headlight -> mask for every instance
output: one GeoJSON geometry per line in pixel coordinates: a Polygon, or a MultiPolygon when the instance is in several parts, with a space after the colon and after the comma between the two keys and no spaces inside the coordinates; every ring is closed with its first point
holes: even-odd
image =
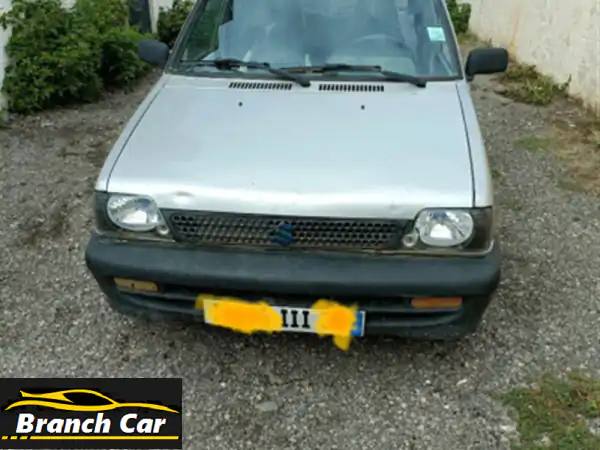
{"type": "Polygon", "coordinates": [[[488,251],[493,241],[493,214],[492,207],[486,208],[460,209],[444,209],[440,208],[423,210],[417,216],[410,231],[403,236],[402,241],[403,247],[408,250],[423,251],[439,249],[456,250],[467,253],[479,253],[488,251]]]}
{"type": "Polygon", "coordinates": [[[474,230],[474,220],[470,213],[465,211],[441,210],[428,210],[420,213],[415,223],[415,228],[418,233],[420,240],[427,245],[437,247],[453,247],[462,244],[471,238],[474,230]]]}
{"type": "Polygon", "coordinates": [[[142,196],[124,195],[111,195],[106,204],[106,209],[109,219],[117,226],[122,229],[139,232],[145,232],[153,230],[160,226],[164,223],[157,205],[151,198],[142,196]]]}

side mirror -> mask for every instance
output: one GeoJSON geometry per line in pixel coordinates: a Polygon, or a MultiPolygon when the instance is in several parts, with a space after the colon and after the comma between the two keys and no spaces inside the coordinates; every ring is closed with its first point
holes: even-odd
{"type": "Polygon", "coordinates": [[[150,64],[164,68],[169,57],[170,51],[169,47],[165,43],[150,39],[142,39],[138,45],[138,56],[144,61],[150,64]]]}
{"type": "Polygon", "coordinates": [[[465,72],[469,81],[473,79],[476,74],[487,74],[500,73],[507,70],[509,59],[508,51],[503,48],[478,48],[471,51],[468,55],[465,68],[465,72]]]}

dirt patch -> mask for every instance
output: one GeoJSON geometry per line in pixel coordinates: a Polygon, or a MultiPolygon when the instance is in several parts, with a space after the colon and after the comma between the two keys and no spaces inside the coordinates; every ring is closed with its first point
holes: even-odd
{"type": "Polygon", "coordinates": [[[66,199],[62,199],[59,203],[52,208],[43,216],[36,215],[29,217],[21,226],[22,240],[22,244],[29,247],[36,246],[41,240],[56,239],[63,235],[66,231],[67,224],[70,211],[69,205],[71,202],[66,199]]]}
{"type": "Polygon", "coordinates": [[[559,186],[574,191],[600,196],[600,120],[573,100],[564,100],[555,102],[551,105],[553,113],[546,128],[535,134],[522,137],[515,142],[515,146],[532,151],[543,151],[548,152],[558,158],[563,170],[562,176],[556,180],[559,186]]]}
{"type": "Polygon", "coordinates": [[[492,165],[490,168],[491,175],[494,181],[498,181],[502,179],[504,175],[498,168],[492,165]]]}
{"type": "Polygon", "coordinates": [[[88,162],[95,168],[100,169],[104,162],[124,123],[120,123],[118,127],[99,124],[92,126],[83,127],[73,130],[58,130],[59,133],[66,136],[65,142],[58,154],[59,157],[67,159],[76,158],[82,159],[88,162]]]}
{"type": "Polygon", "coordinates": [[[514,449],[529,450],[551,449],[562,450],[597,450],[600,446],[600,436],[595,433],[593,425],[600,417],[600,381],[581,373],[572,372],[563,376],[545,375],[534,381],[531,386],[513,389],[496,397],[514,410],[517,422],[517,430],[520,436],[520,443],[514,445],[514,449]]]}
{"type": "Polygon", "coordinates": [[[69,249],[74,231],[89,228],[91,209],[87,200],[92,194],[95,181],[109,151],[126,123],[157,79],[159,74],[155,73],[148,76],[133,93],[116,92],[106,96],[101,102],[42,112],[28,116],[12,116],[4,129],[0,130],[0,186],[4,194],[2,222],[7,230],[5,244],[19,251],[24,250],[34,252],[42,248],[50,248],[64,242],[69,249]]]}
{"type": "Polygon", "coordinates": [[[551,136],[539,135],[526,135],[516,140],[515,144],[517,147],[532,151],[544,150],[550,148],[553,144],[553,139],[551,136]]]}
{"type": "Polygon", "coordinates": [[[566,93],[570,83],[570,79],[563,83],[559,84],[549,77],[538,72],[534,65],[521,64],[513,61],[509,64],[508,70],[497,78],[502,84],[497,88],[496,92],[518,102],[534,105],[550,105],[555,99],[566,97],[566,93]]]}
{"type": "MultiPolygon", "coordinates": [[[[536,152],[546,152],[558,160],[560,172],[555,178],[558,186],[571,191],[580,192],[600,197],[600,117],[584,107],[581,101],[568,97],[567,92],[570,79],[560,83],[538,72],[535,66],[511,61],[507,72],[498,76],[477,77],[475,82],[471,85],[473,90],[479,90],[498,95],[506,100],[521,103],[523,108],[531,108],[526,111],[536,115],[544,125],[539,129],[535,128],[531,134],[519,135],[514,140],[514,147],[536,152]]],[[[482,42],[472,35],[465,35],[462,50],[465,56],[473,48],[490,46],[490,42],[482,42]]]]}

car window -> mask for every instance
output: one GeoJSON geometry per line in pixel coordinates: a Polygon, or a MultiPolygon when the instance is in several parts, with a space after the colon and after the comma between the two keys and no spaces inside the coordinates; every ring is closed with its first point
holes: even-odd
{"type": "MultiPolygon", "coordinates": [[[[284,68],[314,66],[335,63],[366,65],[378,65],[385,69],[423,77],[440,78],[453,78],[461,75],[456,46],[442,0],[207,0],[196,11],[176,53],[179,57],[175,63],[222,58],[233,58],[248,61],[268,62],[275,67],[284,68]]],[[[217,70],[203,65],[201,70],[217,70]]]]}

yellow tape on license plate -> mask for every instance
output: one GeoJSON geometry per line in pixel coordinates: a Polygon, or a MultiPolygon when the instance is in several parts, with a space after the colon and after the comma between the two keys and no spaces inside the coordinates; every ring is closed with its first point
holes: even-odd
{"type": "MultiPolygon", "coordinates": [[[[284,327],[284,320],[280,311],[281,307],[273,307],[265,302],[249,302],[231,297],[220,297],[207,294],[202,294],[197,297],[196,308],[204,311],[204,321],[210,325],[223,327],[247,334],[258,332],[269,332],[298,331],[284,327]]],[[[320,299],[311,307],[311,314],[317,315],[314,325],[314,332],[321,336],[332,336],[336,347],[347,351],[354,331],[361,336],[364,329],[364,313],[358,314],[357,306],[345,306],[329,300],[320,299]],[[357,317],[360,317],[360,321],[357,325],[357,317]]]]}
{"type": "Polygon", "coordinates": [[[225,327],[236,331],[248,334],[256,332],[275,332],[282,331],[283,323],[281,315],[265,302],[247,302],[239,299],[228,297],[218,297],[210,295],[199,295],[196,301],[196,308],[204,310],[205,322],[215,326],[225,327]]]}
{"type": "Polygon", "coordinates": [[[334,344],[339,348],[343,350],[348,350],[350,344],[352,332],[355,325],[357,314],[357,306],[348,307],[325,299],[320,299],[312,307],[312,311],[318,311],[319,317],[315,327],[318,334],[322,336],[329,335],[333,335],[334,344]]]}

